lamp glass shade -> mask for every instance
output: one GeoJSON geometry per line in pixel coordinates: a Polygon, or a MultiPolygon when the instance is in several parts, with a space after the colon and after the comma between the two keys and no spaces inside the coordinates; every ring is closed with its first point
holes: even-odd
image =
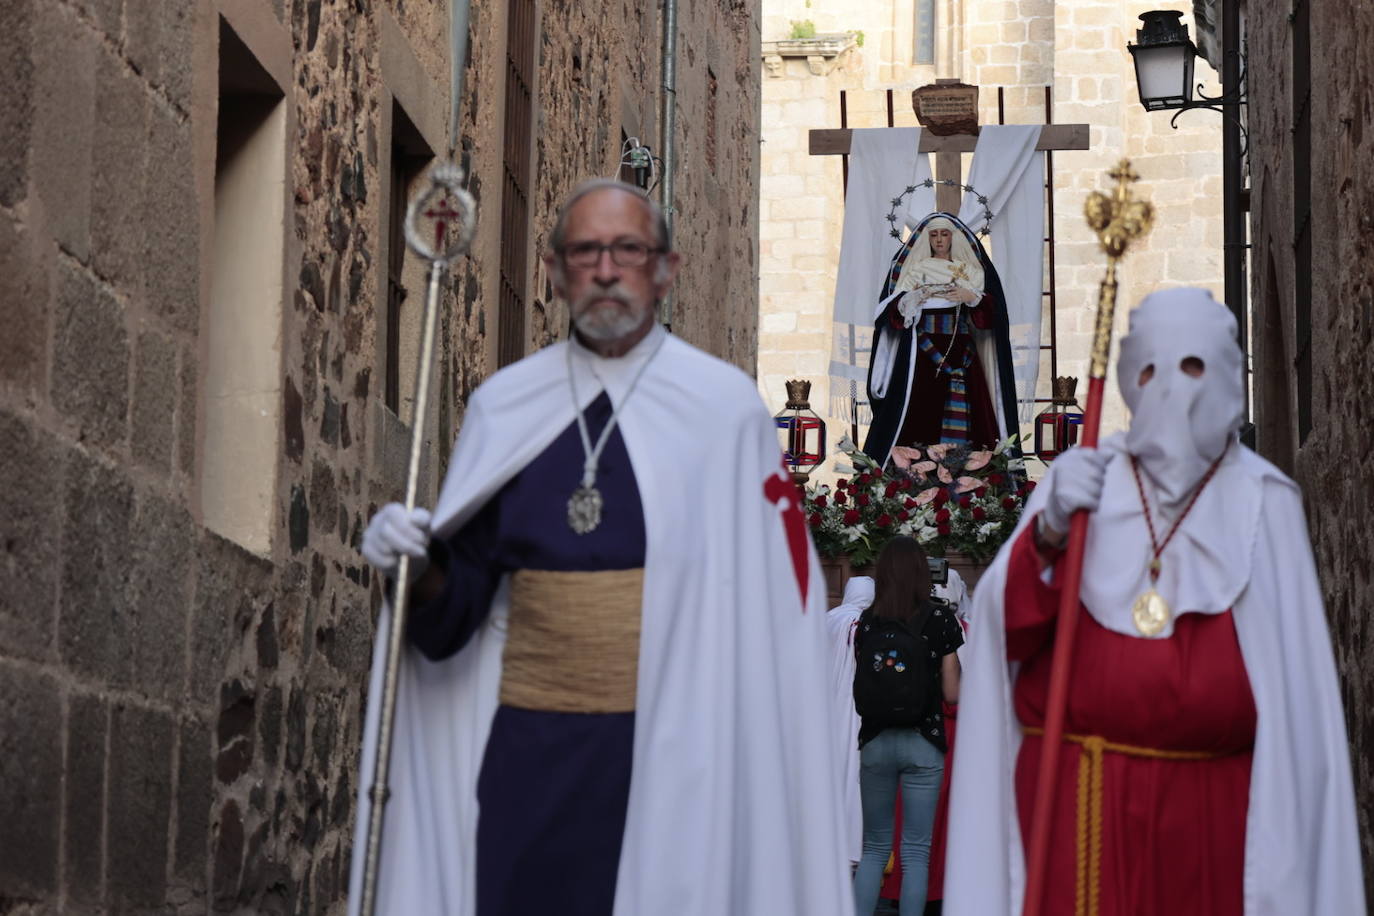
{"type": "Polygon", "coordinates": [[[813,410],[807,409],[785,409],[775,416],[775,423],[778,429],[779,443],[784,452],[784,458],[789,470],[795,473],[807,474],[821,464],[825,457],[825,423],[813,410]]]}
{"type": "Polygon", "coordinates": [[[1059,454],[1078,443],[1083,423],[1083,413],[1078,409],[1075,394],[1077,379],[1073,377],[1057,377],[1052,380],[1053,394],[1050,406],[1036,416],[1034,423],[1034,451],[1036,456],[1047,463],[1053,460],[1059,454]]]}
{"type": "Polygon", "coordinates": [[[1052,405],[1036,417],[1034,431],[1034,447],[1036,456],[1048,463],[1064,451],[1078,444],[1083,422],[1083,413],[1071,408],[1061,408],[1056,405],[1052,405]]]}
{"type": "Polygon", "coordinates": [[[793,475],[806,476],[826,459],[826,438],[825,423],[809,405],[810,382],[805,380],[789,380],[785,383],[789,394],[786,406],[774,418],[785,463],[793,475]]]}
{"type": "Polygon", "coordinates": [[[1143,106],[1150,111],[1182,107],[1193,99],[1193,70],[1195,50],[1190,41],[1144,45],[1132,45],[1129,49],[1133,56],[1140,99],[1143,106]]]}

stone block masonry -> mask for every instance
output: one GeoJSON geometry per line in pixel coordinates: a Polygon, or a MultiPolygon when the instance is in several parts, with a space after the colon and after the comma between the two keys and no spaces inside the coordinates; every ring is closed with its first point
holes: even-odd
{"type": "MultiPolygon", "coordinates": [[[[0,328],[0,813],[0,909],[7,913],[343,914],[351,853],[362,708],[380,585],[357,553],[363,527],[376,506],[400,496],[411,426],[383,404],[390,214],[394,112],[403,111],[432,151],[443,152],[448,132],[447,8],[444,4],[324,2],[320,0],[0,0],[0,328]],[[235,240],[215,237],[222,117],[242,92],[273,95],[280,184],[263,191],[263,228],[281,232],[280,304],[244,358],[263,361],[279,414],[268,472],[238,485],[266,493],[263,544],[250,547],[207,527],[203,484],[212,400],[216,266],[235,240]]],[[[677,333],[750,371],[757,355],[758,0],[732,0],[681,9],[676,238],[687,259],[678,284],[677,333]]],[[[560,199],[577,180],[614,171],[622,132],[658,144],[659,6],[637,0],[610,9],[546,3],[530,49],[535,65],[528,245],[543,245],[560,199]]],[[[505,115],[506,0],[476,0],[460,133],[480,216],[476,247],[445,285],[424,491],[433,496],[471,391],[496,368],[505,115]]],[[[526,350],[563,336],[568,318],[531,256],[526,350]]],[[[419,306],[418,288],[403,301],[403,321],[419,306]]]]}

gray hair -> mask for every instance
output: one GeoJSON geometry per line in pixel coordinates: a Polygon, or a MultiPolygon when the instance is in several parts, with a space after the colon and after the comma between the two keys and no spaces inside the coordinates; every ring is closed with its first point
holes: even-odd
{"type": "Polygon", "coordinates": [[[658,246],[666,253],[672,250],[670,232],[665,214],[658,204],[641,193],[637,187],[617,179],[603,178],[592,178],[579,183],[572,191],[559,210],[549,240],[550,250],[561,253],[565,241],[567,217],[577,202],[590,194],[607,189],[618,190],[631,194],[644,205],[656,230],[658,246]]]}

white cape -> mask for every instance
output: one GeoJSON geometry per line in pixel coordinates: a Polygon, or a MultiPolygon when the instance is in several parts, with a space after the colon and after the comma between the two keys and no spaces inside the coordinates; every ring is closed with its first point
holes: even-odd
{"type": "MultiPolygon", "coordinates": [[[[804,607],[780,507],[796,492],[781,470],[776,433],[751,378],[669,335],[624,406],[619,423],[642,498],[647,541],[631,786],[614,915],[719,916],[768,912],[821,916],[852,913],[852,900],[840,837],[839,758],[833,738],[823,583],[809,536],[803,544],[808,595],[804,607]]],[[[509,582],[497,592],[490,618],[460,653],[436,664],[407,648],[403,660],[379,889],[379,914],[470,916],[474,913],[476,782],[498,696],[509,582]]],[[[556,344],[495,374],[472,396],[434,516],[437,533],[453,533],[575,419],[566,375],[570,345],[584,407],[604,389],[620,405],[634,371],[665,333],[657,328],[630,354],[620,360],[601,360],[576,344],[556,344]]],[[[366,714],[349,913],[358,911],[388,611],[383,609],[366,714]]],[[[562,494],[554,494],[550,523],[562,523],[562,494]]]]}
{"type": "MultiPolygon", "coordinates": [[[[1337,676],[1299,493],[1293,482],[1255,453],[1235,445],[1179,532],[1177,542],[1193,541],[1189,528],[1216,533],[1232,554],[1200,557],[1195,581],[1159,582],[1167,601],[1177,586],[1207,602],[1222,591],[1233,616],[1258,715],[1247,820],[1243,892],[1245,916],[1365,913],[1364,892],[1347,740],[1337,676]],[[1243,578],[1232,575],[1238,566],[1247,569],[1243,578]]],[[[958,751],[954,758],[945,906],[948,916],[1014,916],[1022,911],[1025,870],[1012,778],[1021,736],[1010,698],[1015,672],[1006,660],[1003,602],[1012,537],[978,584],[961,692],[958,751]]],[[[1103,505],[1116,504],[1128,465],[1121,434],[1100,444],[1115,455],[1108,466],[1103,505]]],[[[1133,582],[1148,556],[1116,555],[1115,577],[1133,582]]],[[[1093,607],[1085,582],[1084,602],[1099,624],[1120,630],[1122,609],[1093,607]]],[[[1048,488],[1042,484],[1026,506],[1022,527],[1042,508],[1048,488]]],[[[1164,568],[1187,551],[1165,550],[1164,568]]],[[[1107,568],[1104,560],[1093,566],[1091,545],[1084,570],[1107,568]]],[[[1097,518],[1089,526],[1089,545],[1095,541],[1097,518]]],[[[1119,529],[1124,516],[1107,523],[1119,529]]]]}
{"type": "Polygon", "coordinates": [[[861,721],[854,707],[853,684],[856,664],[854,656],[853,638],[856,625],[864,610],[871,606],[874,595],[874,580],[867,576],[853,576],[846,583],[841,604],[827,612],[826,618],[832,649],[832,687],[837,707],[842,711],[837,730],[837,738],[844,753],[843,783],[844,823],[843,844],[851,864],[860,861],[862,844],[862,808],[859,793],[859,759],[857,743],[861,721]]]}

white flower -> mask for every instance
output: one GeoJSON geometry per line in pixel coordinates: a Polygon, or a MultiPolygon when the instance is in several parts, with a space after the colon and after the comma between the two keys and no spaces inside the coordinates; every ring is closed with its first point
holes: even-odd
{"type": "Polygon", "coordinates": [[[851,454],[859,450],[847,434],[840,439],[837,445],[838,450],[846,454],[851,454]]]}
{"type": "Polygon", "coordinates": [[[995,522],[986,522],[978,526],[976,534],[976,538],[978,542],[983,543],[999,529],[1001,523],[995,522]]]}
{"type": "Polygon", "coordinates": [[[927,544],[934,540],[938,535],[938,531],[936,527],[930,526],[923,526],[916,535],[918,542],[922,544],[927,544]]]}

